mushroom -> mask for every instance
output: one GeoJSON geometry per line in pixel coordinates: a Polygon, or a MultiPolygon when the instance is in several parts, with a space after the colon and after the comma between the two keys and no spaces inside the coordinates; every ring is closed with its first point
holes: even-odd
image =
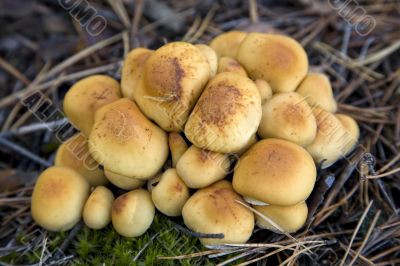
{"type": "Polygon", "coordinates": [[[216,75],[218,66],[218,57],[216,53],[210,46],[203,44],[196,44],[195,46],[200,50],[203,55],[207,60],[209,64],[211,72],[210,73],[210,77],[214,77],[216,75]]]}
{"type": "Polygon", "coordinates": [[[236,31],[231,31],[220,34],[211,41],[210,46],[210,47],[214,49],[219,57],[230,57],[235,58],[237,54],[240,45],[243,40],[246,36],[247,34],[246,32],[236,31]]]}
{"type": "Polygon", "coordinates": [[[145,180],[144,180],[128,177],[121,175],[115,173],[106,169],[104,169],[104,173],[107,178],[111,183],[119,188],[126,190],[130,190],[138,188],[143,186],[146,182],[145,180]]]}
{"type": "Polygon", "coordinates": [[[224,178],[227,174],[230,166],[230,162],[228,156],[224,154],[201,149],[193,145],[182,155],[177,164],[176,169],[178,174],[189,188],[202,188],[207,186],[215,182],[224,178]]]}
{"type": "Polygon", "coordinates": [[[147,231],[151,224],[154,218],[155,213],[155,209],[149,192],[145,190],[141,189],[137,189],[126,193],[120,196],[114,201],[112,205],[111,220],[114,228],[117,232],[119,234],[126,237],[136,237],[141,235],[147,231]]]}
{"type": "Polygon", "coordinates": [[[343,146],[342,151],[343,155],[348,155],[354,148],[358,141],[360,134],[360,130],[358,125],[356,121],[351,117],[347,115],[343,114],[335,114],[336,118],[341,122],[344,127],[346,131],[345,135],[343,135],[343,146]]]}
{"type": "Polygon", "coordinates": [[[306,146],[312,142],[316,136],[317,130],[317,123],[310,107],[303,97],[295,92],[290,92],[288,93],[282,93],[276,94],[262,106],[262,117],[258,132],[259,136],[263,138],[278,138],[290,141],[302,146],[306,146]]]}
{"type": "Polygon", "coordinates": [[[112,78],[104,75],[93,75],[79,81],[72,86],[65,95],[63,105],[65,114],[71,123],[86,136],[89,136],[94,122],[94,114],[97,109],[105,105],[121,98],[120,86],[118,82],[112,78]]]}
{"type": "Polygon", "coordinates": [[[240,156],[241,155],[247,151],[250,147],[258,141],[258,139],[257,134],[254,134],[250,139],[246,145],[240,150],[237,152],[235,153],[240,156]]]}
{"type": "Polygon", "coordinates": [[[101,229],[105,227],[110,223],[111,217],[111,210],[114,199],[114,196],[111,191],[107,188],[103,186],[97,186],[94,190],[90,195],[86,202],[84,206],[83,213],[83,219],[85,223],[89,228],[94,229],[101,229]]]}
{"type": "Polygon", "coordinates": [[[258,128],[261,118],[261,98],[257,88],[253,81],[245,77],[229,72],[225,72],[216,75],[208,84],[190,115],[185,127],[185,135],[193,144],[200,148],[222,153],[226,153],[237,152],[246,146],[258,128]]]}
{"type": "Polygon", "coordinates": [[[304,80],[300,84],[296,90],[296,92],[303,96],[309,105],[312,106],[318,105],[327,111],[334,113],[337,109],[337,105],[333,95],[332,88],[329,80],[327,76],[323,74],[317,73],[308,73],[304,80]]]}
{"type": "Polygon", "coordinates": [[[191,44],[182,42],[173,42],[163,46],[155,51],[148,59],[145,65],[143,74],[134,91],[133,98],[145,115],[150,119],[154,121],[163,129],[170,132],[177,132],[183,129],[183,127],[189,115],[208,80],[211,72],[209,63],[200,50],[191,44]]]}
{"type": "Polygon", "coordinates": [[[313,107],[313,113],[316,119],[317,123],[317,134],[313,142],[305,147],[314,159],[315,163],[321,164],[321,168],[323,169],[328,167],[335,163],[340,157],[345,155],[346,147],[348,139],[346,136],[346,131],[344,127],[338,118],[333,114],[329,112],[318,106],[313,107]]]}
{"type": "Polygon", "coordinates": [[[245,243],[250,237],[254,228],[254,215],[249,209],[241,205],[237,201],[243,202],[243,200],[238,194],[234,192],[231,185],[228,181],[222,180],[208,187],[199,190],[191,196],[184,206],[182,213],[184,222],[188,228],[196,232],[210,234],[223,234],[223,239],[211,238],[200,238],[201,243],[205,245],[211,245],[237,243],[245,243]]]}
{"type": "Polygon", "coordinates": [[[247,74],[245,69],[240,65],[238,61],[233,58],[229,57],[221,57],[218,62],[218,68],[217,73],[230,72],[232,72],[242,76],[247,77],[247,74]]]}
{"type": "Polygon", "coordinates": [[[124,61],[122,70],[121,79],[121,91],[123,96],[133,100],[133,95],[134,91],[137,87],[143,73],[144,66],[147,60],[154,51],[144,48],[135,48],[127,54],[124,61]]]}
{"type": "Polygon", "coordinates": [[[104,166],[107,170],[120,175],[140,179],[148,179],[154,176],[161,168],[165,162],[168,156],[168,142],[166,133],[146,118],[141,112],[134,102],[126,98],[123,98],[99,109],[96,113],[94,126],[89,138],[89,149],[94,159],[104,166]]]}
{"type": "Polygon", "coordinates": [[[164,172],[161,177],[157,184],[153,188],[151,194],[153,202],[155,206],[159,211],[168,216],[180,216],[182,212],[182,209],[189,197],[189,189],[177,174],[176,169],[171,168],[164,172]]]}
{"type": "Polygon", "coordinates": [[[171,152],[172,162],[172,166],[175,167],[177,163],[180,158],[185,152],[188,148],[188,146],[186,142],[182,136],[179,133],[173,132],[169,134],[169,147],[171,152]]]}
{"type": "Polygon", "coordinates": [[[240,157],[240,162],[234,172],[233,181],[233,187],[235,191],[243,196],[271,205],[280,205],[284,206],[296,204],[305,200],[311,194],[316,178],[316,167],[311,156],[305,149],[298,145],[284,140],[271,138],[262,140],[253,145],[245,154],[240,157]]]}
{"type": "Polygon", "coordinates": [[[90,154],[88,146],[88,141],[86,137],[82,134],[78,133],[60,145],[56,153],[54,165],[57,166],[64,166],[72,168],[80,174],[88,181],[91,186],[95,186],[104,185],[108,183],[108,181],[105,176],[103,172],[99,167],[99,165],[90,154]]]}
{"type": "Polygon", "coordinates": [[[160,173],[158,174],[154,177],[148,180],[147,181],[147,189],[151,194],[154,188],[158,183],[160,181],[161,177],[162,174],[160,173]]]}
{"type": "Polygon", "coordinates": [[[256,214],[255,213],[257,226],[261,228],[270,230],[277,233],[281,233],[285,232],[288,233],[292,233],[298,231],[305,223],[307,219],[308,211],[307,205],[304,201],[295,205],[287,206],[279,206],[275,205],[263,206],[255,206],[254,208],[273,222],[281,228],[277,228],[266,219],[256,214]]]}
{"type": "Polygon", "coordinates": [[[38,178],[33,191],[31,202],[31,213],[35,222],[44,228],[51,231],[65,231],[70,229],[80,221],[84,205],[89,193],[89,184],[78,172],[68,167],[54,166],[45,170],[38,178]]]}
{"type": "Polygon", "coordinates": [[[263,105],[267,100],[271,98],[273,94],[271,86],[265,80],[259,79],[257,79],[254,81],[259,91],[261,98],[261,104],[263,105]]]}
{"type": "Polygon", "coordinates": [[[268,82],[271,86],[274,92],[290,92],[294,91],[306,75],[308,70],[308,59],[306,53],[301,45],[295,40],[289,37],[282,35],[255,33],[249,33],[241,44],[238,52],[236,58],[239,62],[246,70],[250,78],[254,79],[262,79],[268,82]]]}

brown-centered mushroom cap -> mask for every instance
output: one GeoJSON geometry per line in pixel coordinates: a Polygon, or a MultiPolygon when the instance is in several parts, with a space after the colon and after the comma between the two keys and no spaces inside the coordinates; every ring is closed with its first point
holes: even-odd
{"type": "Polygon", "coordinates": [[[110,223],[111,217],[111,212],[112,204],[114,200],[114,196],[111,191],[107,188],[103,186],[97,186],[94,190],[90,195],[85,204],[83,211],[83,219],[85,223],[89,228],[96,229],[101,229],[105,227],[110,223]]]}
{"type": "Polygon", "coordinates": [[[351,117],[347,115],[343,114],[335,114],[336,118],[341,122],[344,127],[346,131],[346,133],[343,137],[343,148],[342,150],[344,155],[348,155],[354,148],[358,141],[360,134],[360,130],[358,125],[356,121],[351,117]]]}
{"type": "Polygon", "coordinates": [[[210,46],[212,48],[215,50],[219,57],[228,57],[235,58],[237,54],[240,45],[243,40],[246,36],[247,34],[246,32],[236,31],[231,31],[220,34],[211,41],[210,46]]]}

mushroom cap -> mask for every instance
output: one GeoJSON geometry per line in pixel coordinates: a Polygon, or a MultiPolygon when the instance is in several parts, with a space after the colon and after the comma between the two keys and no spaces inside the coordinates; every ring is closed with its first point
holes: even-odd
{"type": "Polygon", "coordinates": [[[215,37],[210,43],[210,47],[214,49],[219,57],[230,57],[235,58],[237,54],[240,45],[243,40],[246,36],[247,34],[246,32],[238,31],[230,31],[221,34],[215,37]]]}
{"type": "Polygon", "coordinates": [[[137,189],[126,193],[120,196],[113,202],[111,216],[111,220],[114,228],[117,232],[119,234],[126,237],[136,237],[141,235],[146,232],[151,225],[154,218],[155,213],[155,209],[149,192],[145,190],[141,189],[137,189]]]}
{"type": "Polygon", "coordinates": [[[259,91],[261,97],[261,101],[262,105],[269,99],[271,98],[273,94],[271,86],[265,80],[259,79],[257,79],[254,81],[259,91]]]}
{"type": "Polygon", "coordinates": [[[104,166],[109,171],[125,176],[140,179],[148,179],[155,175],[161,168],[167,159],[168,153],[168,142],[166,133],[146,118],[141,112],[134,102],[126,98],[123,98],[99,109],[96,113],[94,126],[89,138],[89,149],[94,159],[104,166]]]}
{"type": "Polygon", "coordinates": [[[175,167],[178,161],[188,148],[188,146],[186,142],[182,136],[178,133],[174,132],[169,133],[169,147],[171,152],[172,162],[172,166],[175,167]]]}
{"type": "Polygon", "coordinates": [[[55,159],[54,166],[64,166],[72,168],[84,177],[88,181],[91,186],[95,186],[104,185],[108,183],[108,181],[105,176],[103,172],[99,167],[98,163],[91,155],[89,151],[87,138],[82,134],[78,133],[73,136],[62,144],[59,147],[56,154],[55,159]]]}
{"type": "Polygon", "coordinates": [[[306,75],[308,68],[308,59],[306,53],[301,45],[295,40],[289,37],[282,35],[255,33],[249,33],[241,44],[236,58],[239,62],[246,70],[250,78],[255,79],[262,79],[268,82],[271,86],[274,92],[293,92],[306,75]]]}
{"type": "Polygon", "coordinates": [[[247,144],[257,130],[261,119],[261,98],[257,88],[253,81],[245,77],[229,72],[225,72],[216,75],[208,84],[190,115],[185,127],[185,136],[195,145],[201,148],[223,153],[237,152],[247,144]]]}
{"type": "Polygon", "coordinates": [[[315,163],[322,163],[321,167],[323,169],[328,167],[335,163],[340,157],[345,155],[348,138],[345,137],[347,133],[344,127],[338,118],[333,114],[325,110],[318,106],[313,107],[313,113],[316,119],[317,123],[317,134],[313,142],[305,147],[314,159],[315,163]]]}
{"type": "Polygon", "coordinates": [[[177,173],[182,179],[188,187],[193,188],[202,188],[212,184],[213,183],[224,178],[228,174],[230,163],[228,156],[224,154],[201,149],[193,145],[182,155],[182,156],[178,162],[176,168],[177,173]]]}
{"type": "Polygon", "coordinates": [[[295,92],[291,92],[287,93],[277,93],[262,106],[262,117],[260,125],[258,129],[258,134],[263,138],[278,138],[290,141],[302,146],[306,146],[312,142],[316,136],[317,130],[317,124],[311,108],[301,95],[300,95],[295,92]]]}
{"type": "Polygon", "coordinates": [[[218,66],[218,56],[214,50],[209,46],[204,44],[196,44],[195,46],[200,50],[203,55],[207,60],[209,64],[210,68],[210,77],[214,77],[216,75],[218,66]]]}
{"type": "Polygon", "coordinates": [[[182,209],[189,197],[189,189],[177,174],[176,169],[171,168],[164,172],[156,186],[152,190],[151,194],[153,202],[155,206],[159,211],[168,216],[180,216],[182,212],[182,209]]]}
{"type": "Polygon", "coordinates": [[[86,78],[82,79],[76,83],[69,89],[64,98],[63,105],[64,112],[70,122],[86,136],[89,136],[94,122],[94,114],[97,109],[121,98],[120,85],[115,79],[104,75],[94,75],[86,78]]]}
{"type": "Polygon", "coordinates": [[[249,141],[248,142],[242,149],[235,153],[240,156],[241,155],[247,151],[250,147],[258,141],[258,139],[257,134],[253,134],[249,141]]]}
{"type": "Polygon", "coordinates": [[[70,229],[80,221],[84,205],[89,193],[89,184],[78,172],[68,167],[55,166],[45,170],[38,178],[33,191],[31,202],[31,214],[36,223],[48,230],[53,231],[65,231],[70,229]]]}
{"type": "Polygon", "coordinates": [[[328,77],[326,75],[319,73],[308,73],[296,90],[297,93],[303,96],[309,105],[312,106],[318,105],[327,111],[334,113],[337,109],[337,105],[333,95],[331,84],[328,77]]]}
{"type": "Polygon", "coordinates": [[[156,176],[152,178],[147,180],[147,183],[146,187],[149,192],[152,193],[153,190],[156,185],[157,185],[161,178],[162,173],[157,174],[156,176]]]}
{"type": "Polygon", "coordinates": [[[344,144],[342,151],[343,150],[344,151],[344,155],[348,155],[354,148],[358,141],[360,134],[360,130],[358,125],[356,121],[351,117],[347,115],[343,114],[335,114],[336,118],[341,122],[347,132],[343,137],[347,140],[343,140],[344,144]]]}
{"type": "Polygon", "coordinates": [[[188,228],[196,232],[211,234],[224,233],[224,239],[206,238],[200,238],[201,243],[205,245],[211,245],[229,243],[245,243],[250,237],[254,228],[254,215],[250,210],[235,201],[244,201],[238,194],[234,192],[228,181],[222,180],[208,187],[200,189],[192,195],[183,207],[182,215],[185,223],[188,228]]]}
{"type": "Polygon", "coordinates": [[[146,182],[145,180],[144,180],[128,177],[121,175],[115,173],[106,169],[104,169],[104,173],[106,177],[111,183],[119,188],[126,190],[130,190],[138,188],[143,186],[146,182]]]}
{"type": "Polygon", "coordinates": [[[311,194],[316,178],[316,167],[312,158],[306,150],[298,145],[288,141],[277,139],[264,139],[253,145],[245,154],[240,157],[239,163],[234,172],[233,181],[233,187],[236,192],[246,197],[254,199],[272,205],[293,205],[305,200],[311,194]]]}
{"type": "MultiPolygon", "coordinates": [[[[291,233],[298,231],[305,223],[307,219],[308,211],[307,205],[304,201],[295,205],[287,206],[279,206],[275,205],[261,206],[255,206],[254,208],[265,216],[270,219],[284,230],[284,232],[291,233]]],[[[283,233],[276,228],[266,220],[256,214],[256,223],[258,227],[266,229],[273,231],[277,233],[283,233]]]]}
{"type": "Polygon", "coordinates": [[[86,202],[84,206],[83,213],[83,219],[85,223],[89,228],[96,229],[101,229],[105,227],[110,223],[111,219],[111,210],[114,199],[113,193],[107,188],[103,186],[97,186],[94,190],[90,195],[86,202]]]}
{"type": "Polygon", "coordinates": [[[200,50],[191,44],[182,42],[172,42],[161,47],[154,52],[148,59],[145,65],[143,76],[138,83],[133,95],[135,101],[146,116],[157,123],[160,127],[167,131],[181,131],[190,113],[208,80],[211,72],[209,63],[200,50]]]}
{"type": "Polygon", "coordinates": [[[123,96],[128,98],[133,99],[134,90],[136,89],[143,73],[144,66],[147,60],[154,51],[144,48],[135,48],[128,53],[125,58],[123,65],[121,77],[121,91],[123,96]]]}
{"type": "Polygon", "coordinates": [[[240,64],[236,59],[229,57],[221,57],[218,62],[218,68],[217,73],[230,72],[232,72],[242,76],[247,77],[247,75],[246,71],[240,64]]]}

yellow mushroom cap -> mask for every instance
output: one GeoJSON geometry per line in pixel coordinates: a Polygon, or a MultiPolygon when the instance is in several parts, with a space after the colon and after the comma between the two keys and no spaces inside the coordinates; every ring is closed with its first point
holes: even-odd
{"type": "Polygon", "coordinates": [[[196,44],[195,46],[200,50],[203,55],[207,60],[209,64],[210,68],[210,77],[214,77],[216,75],[218,66],[218,56],[214,50],[209,46],[204,44],[196,44]]]}
{"type": "Polygon", "coordinates": [[[182,212],[182,209],[189,197],[189,189],[177,174],[176,169],[171,168],[164,172],[158,182],[152,190],[151,194],[153,202],[155,206],[159,211],[168,216],[180,216],[182,212]]]}
{"type": "Polygon", "coordinates": [[[189,188],[200,188],[205,187],[215,182],[224,178],[228,173],[230,162],[228,156],[224,154],[201,149],[193,145],[182,155],[182,156],[178,162],[176,168],[178,174],[189,188]]]}
{"type": "Polygon", "coordinates": [[[258,134],[263,138],[278,138],[290,141],[302,146],[306,146],[312,142],[316,136],[317,130],[317,124],[311,108],[301,95],[294,92],[287,93],[277,93],[262,106],[262,117],[260,125],[258,129],[258,134]]]}
{"type": "Polygon", "coordinates": [[[71,229],[76,224],[80,221],[84,205],[89,193],[89,184],[79,173],[72,169],[67,167],[56,166],[49,168],[43,172],[41,174],[38,178],[33,191],[31,202],[31,213],[34,221],[44,228],[51,231],[63,231],[71,229]]]}
{"type": "Polygon", "coordinates": [[[133,95],[134,91],[137,87],[143,73],[144,66],[147,60],[154,51],[144,48],[135,48],[127,54],[124,61],[122,70],[121,79],[121,91],[123,96],[133,100],[133,95]]]}
{"type": "Polygon", "coordinates": [[[133,97],[135,101],[146,116],[157,123],[162,128],[167,131],[181,131],[190,113],[208,80],[211,72],[209,63],[200,50],[191,44],[182,42],[172,42],[161,47],[154,52],[148,59],[145,65],[144,73],[135,90],[133,97]]]}
{"type": "Polygon", "coordinates": [[[336,118],[341,122],[347,132],[343,138],[344,138],[343,143],[343,148],[342,150],[344,154],[345,155],[349,154],[354,148],[358,141],[360,134],[360,130],[358,125],[356,121],[351,117],[347,115],[343,114],[335,114],[336,118]]]}
{"type": "Polygon", "coordinates": [[[97,109],[105,105],[121,98],[120,86],[118,82],[112,78],[104,75],[94,75],[83,79],[74,84],[65,95],[63,105],[65,114],[71,123],[86,136],[89,136],[94,122],[94,114],[97,109]]]}
{"type": "Polygon", "coordinates": [[[283,35],[266,34],[258,33],[249,33],[241,44],[236,58],[239,62],[246,70],[250,78],[255,79],[262,79],[268,82],[271,86],[274,92],[289,92],[294,91],[306,75],[308,68],[308,59],[306,53],[303,48],[298,42],[291,38],[283,35]]]}
{"type": "Polygon", "coordinates": [[[218,62],[218,68],[217,73],[230,72],[232,72],[242,76],[247,77],[247,75],[246,71],[240,64],[236,59],[229,57],[221,57],[218,62]]]}
{"type": "Polygon", "coordinates": [[[57,166],[66,166],[72,168],[82,175],[89,183],[92,186],[106,185],[108,182],[103,172],[99,167],[98,162],[94,160],[89,151],[87,138],[83,134],[78,133],[72,137],[62,144],[60,146],[57,151],[54,164],[57,166]]]}
{"type": "Polygon", "coordinates": [[[235,191],[243,196],[272,205],[293,205],[305,200],[311,194],[316,178],[316,167],[312,158],[306,150],[298,145],[284,140],[276,139],[264,139],[253,145],[245,154],[241,156],[237,167],[234,172],[233,181],[233,187],[235,191]]]}
{"type": "Polygon", "coordinates": [[[130,190],[138,188],[142,186],[147,182],[144,180],[128,177],[121,175],[115,173],[106,169],[104,169],[104,173],[106,177],[111,183],[119,188],[126,190],[130,190]]]}
{"type": "Polygon", "coordinates": [[[126,237],[136,237],[141,235],[146,232],[151,225],[154,218],[155,213],[155,209],[149,192],[145,190],[141,189],[137,189],[126,193],[120,196],[113,202],[111,216],[111,220],[114,228],[117,232],[119,234],[126,237]]]}
{"type": "Polygon", "coordinates": [[[142,179],[148,179],[155,175],[161,168],[166,160],[168,155],[168,142],[166,133],[159,128],[144,116],[133,101],[123,98],[99,109],[96,113],[94,126],[89,138],[89,149],[93,157],[108,170],[120,175],[142,179]]]}
{"type": "MultiPolygon", "coordinates": [[[[287,206],[267,205],[269,206],[255,206],[254,208],[259,212],[271,220],[287,233],[292,233],[298,231],[305,223],[307,219],[308,211],[307,205],[304,201],[295,205],[287,206]]],[[[265,219],[256,214],[256,223],[258,227],[270,230],[278,233],[282,233],[265,219]]]]}
{"type": "Polygon", "coordinates": [[[271,98],[273,94],[271,86],[265,80],[259,79],[257,79],[254,81],[259,91],[261,97],[261,101],[262,105],[269,99],[271,98]]]}
{"type": "Polygon", "coordinates": [[[309,73],[300,84],[296,91],[296,92],[305,97],[305,99],[310,106],[318,105],[327,111],[335,113],[337,109],[337,105],[333,95],[332,87],[328,78],[326,75],[318,73],[309,73]]]}
{"type": "Polygon", "coordinates": [[[318,106],[313,107],[313,113],[316,119],[317,123],[317,134],[313,142],[305,147],[314,159],[315,163],[320,163],[323,161],[321,167],[326,168],[330,166],[336,162],[340,157],[345,155],[346,147],[348,139],[346,136],[347,133],[344,127],[338,118],[333,114],[325,110],[318,106]]]}
{"type": "Polygon", "coordinates": [[[243,40],[246,36],[247,34],[246,32],[236,31],[228,31],[230,32],[223,33],[214,38],[210,43],[210,47],[214,49],[220,58],[221,57],[230,57],[235,58],[237,54],[240,45],[243,40]]]}
{"type": "Polygon", "coordinates": [[[224,234],[224,239],[206,238],[200,238],[201,243],[205,245],[211,245],[229,243],[245,243],[250,237],[254,228],[254,215],[250,210],[236,202],[244,200],[236,193],[232,189],[228,181],[222,180],[208,187],[199,190],[189,198],[183,208],[182,215],[185,223],[188,228],[196,232],[211,234],[216,234],[220,233],[224,234]]]}
{"type": "Polygon", "coordinates": [[[253,81],[245,77],[228,72],[217,74],[210,82],[209,82],[192,112],[185,126],[185,136],[195,145],[201,148],[223,153],[237,152],[245,146],[256,132],[261,119],[261,98],[257,88],[253,81]]]}
{"type": "Polygon", "coordinates": [[[185,152],[188,148],[188,146],[186,142],[182,136],[179,133],[173,132],[169,134],[169,147],[171,152],[172,162],[172,166],[175,167],[177,163],[180,158],[185,152]]]}
{"type": "Polygon", "coordinates": [[[101,229],[105,227],[110,223],[111,217],[111,210],[114,199],[114,196],[111,191],[107,188],[103,186],[97,186],[94,190],[90,195],[88,199],[85,204],[83,211],[83,219],[85,223],[89,228],[96,229],[101,229]]]}

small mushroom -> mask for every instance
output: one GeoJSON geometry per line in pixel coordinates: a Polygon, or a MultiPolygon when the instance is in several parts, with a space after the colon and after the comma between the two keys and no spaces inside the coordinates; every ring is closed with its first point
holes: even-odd
{"type": "Polygon", "coordinates": [[[161,177],[157,184],[153,188],[151,194],[153,202],[155,206],[159,211],[168,216],[180,216],[182,212],[182,209],[189,197],[189,189],[177,174],[176,169],[171,168],[164,172],[161,177]]]}
{"type": "Polygon", "coordinates": [[[88,199],[85,204],[83,211],[83,219],[85,223],[89,228],[94,229],[101,229],[105,227],[110,223],[111,217],[111,212],[112,204],[114,200],[114,196],[111,191],[107,188],[103,186],[97,186],[94,190],[90,195],[88,199]]]}
{"type": "Polygon", "coordinates": [[[190,43],[180,42],[171,42],[154,51],[145,64],[144,71],[141,79],[135,88],[133,95],[135,101],[145,115],[150,119],[154,121],[164,130],[170,132],[176,132],[181,131],[188,117],[203,89],[210,77],[211,71],[209,63],[206,58],[198,48],[190,43]]]}
{"type": "Polygon", "coordinates": [[[164,164],[168,156],[169,151],[168,146],[167,134],[144,116],[134,102],[126,98],[123,98],[99,109],[96,113],[94,126],[89,138],[89,149],[94,159],[104,166],[107,170],[120,175],[140,179],[148,179],[154,176],[161,168],[164,164]]]}
{"type": "Polygon", "coordinates": [[[65,231],[70,229],[80,221],[82,215],[82,211],[89,194],[89,184],[78,172],[68,167],[54,166],[45,170],[38,178],[33,191],[31,202],[31,213],[35,222],[44,228],[51,231],[65,231]]]}
{"type": "Polygon", "coordinates": [[[321,164],[321,168],[323,169],[328,167],[335,163],[340,157],[345,155],[346,147],[348,139],[346,136],[347,132],[342,124],[338,118],[333,114],[329,112],[318,106],[313,107],[313,113],[316,119],[317,123],[317,134],[313,142],[305,147],[314,159],[317,164],[321,164]]]}
{"type": "Polygon", "coordinates": [[[98,162],[94,160],[89,151],[87,138],[83,134],[78,133],[72,137],[62,144],[60,146],[57,151],[54,164],[57,166],[66,166],[72,168],[82,175],[88,181],[91,186],[95,186],[104,185],[108,183],[108,181],[105,176],[103,172],[99,167],[98,162]]]}
{"type": "Polygon", "coordinates": [[[236,59],[229,57],[221,57],[218,62],[218,68],[217,73],[230,72],[232,72],[242,76],[247,77],[247,75],[246,71],[240,64],[236,59]]]}
{"type": "Polygon", "coordinates": [[[306,146],[312,142],[316,136],[317,130],[317,124],[311,108],[301,95],[294,92],[290,92],[288,93],[280,93],[273,96],[262,107],[262,117],[258,132],[259,136],[263,138],[278,138],[290,141],[302,146],[306,146]]]}
{"type": "Polygon", "coordinates": [[[239,62],[246,70],[250,78],[254,79],[262,79],[268,82],[271,86],[274,92],[290,92],[294,91],[306,75],[308,70],[308,60],[307,55],[302,46],[295,40],[289,37],[282,35],[255,33],[249,33],[241,44],[238,52],[236,58],[239,62]]]}
{"type": "Polygon", "coordinates": [[[257,88],[253,81],[245,77],[229,72],[225,72],[216,75],[208,84],[190,115],[185,127],[185,135],[193,144],[200,148],[222,153],[227,153],[236,152],[244,148],[257,130],[261,119],[261,98],[257,88]]]}
{"type": "Polygon", "coordinates": [[[138,85],[143,74],[144,66],[147,60],[154,51],[144,48],[135,48],[127,54],[124,61],[122,70],[121,79],[121,91],[123,96],[133,100],[134,91],[138,85]]]}
{"type": "Polygon", "coordinates": [[[121,98],[120,86],[118,82],[112,78],[104,75],[94,75],[83,79],[74,84],[65,95],[63,104],[64,108],[64,112],[70,122],[86,136],[89,136],[94,122],[94,114],[97,109],[121,98]]]}
{"type": "Polygon", "coordinates": [[[308,212],[307,204],[304,201],[295,205],[287,206],[279,206],[275,205],[263,206],[255,206],[254,208],[273,222],[281,228],[277,228],[273,225],[266,219],[256,214],[255,213],[257,226],[261,228],[270,230],[277,233],[281,233],[285,232],[288,233],[292,233],[298,231],[305,223],[307,218],[308,212]],[[282,228],[283,232],[279,230],[282,228]]]}
{"type": "Polygon", "coordinates": [[[259,91],[261,98],[261,103],[262,105],[268,100],[272,97],[273,94],[271,86],[265,80],[259,79],[257,79],[254,81],[259,91]]]}
{"type": "Polygon", "coordinates": [[[358,125],[356,121],[351,117],[347,115],[343,114],[335,114],[336,118],[341,122],[344,127],[346,131],[346,132],[343,136],[343,147],[342,149],[343,155],[347,155],[353,150],[357,143],[360,135],[360,130],[358,125]]]}
{"type": "Polygon", "coordinates": [[[237,202],[238,201],[243,202],[243,200],[238,194],[234,192],[228,181],[222,180],[208,187],[200,189],[189,198],[183,208],[182,215],[185,223],[188,228],[198,233],[215,234],[223,234],[223,239],[211,238],[200,238],[201,243],[205,245],[230,244],[235,243],[245,243],[250,237],[254,228],[254,216],[251,211],[237,202]]]}
{"type": "Polygon", "coordinates": [[[313,107],[313,106],[318,105],[327,111],[334,113],[337,109],[337,105],[333,95],[331,84],[327,76],[323,74],[317,73],[309,73],[300,84],[296,91],[298,93],[303,96],[309,105],[313,107]]]}
{"type": "Polygon", "coordinates": [[[212,40],[210,44],[210,47],[214,49],[219,57],[228,57],[235,58],[237,54],[239,47],[246,36],[247,34],[246,32],[236,31],[228,31],[230,32],[223,33],[219,35],[212,40]]]}
{"type": "Polygon", "coordinates": [[[155,213],[155,209],[149,192],[145,190],[141,189],[137,189],[126,193],[120,196],[113,202],[112,206],[111,219],[114,229],[121,235],[127,237],[136,237],[141,235],[145,233],[152,223],[155,213]]]}
{"type": "Polygon", "coordinates": [[[175,167],[177,163],[180,158],[185,152],[188,148],[188,146],[186,142],[182,136],[179,133],[173,132],[169,134],[169,147],[171,152],[172,162],[172,166],[175,167]]]}
{"type": "Polygon", "coordinates": [[[176,168],[177,173],[182,179],[188,187],[193,188],[202,188],[207,186],[215,182],[224,178],[227,174],[229,169],[230,163],[228,156],[224,154],[201,149],[193,145],[182,155],[182,156],[178,162],[176,168]]]}
{"type": "Polygon", "coordinates": [[[303,201],[309,196],[313,189],[316,178],[316,167],[311,156],[305,149],[298,145],[288,141],[277,139],[264,139],[253,145],[245,154],[240,157],[239,163],[234,172],[233,181],[233,187],[235,191],[243,196],[271,205],[293,205],[303,201]]]}
{"type": "Polygon", "coordinates": [[[146,182],[145,180],[144,180],[128,177],[121,175],[115,173],[106,169],[104,169],[104,173],[106,177],[111,183],[119,188],[126,190],[130,190],[138,188],[143,186],[146,182]]]}
{"type": "Polygon", "coordinates": [[[211,72],[210,77],[214,77],[216,75],[218,66],[218,57],[216,53],[210,46],[203,44],[196,44],[195,46],[200,50],[203,55],[207,60],[209,64],[211,72]]]}

